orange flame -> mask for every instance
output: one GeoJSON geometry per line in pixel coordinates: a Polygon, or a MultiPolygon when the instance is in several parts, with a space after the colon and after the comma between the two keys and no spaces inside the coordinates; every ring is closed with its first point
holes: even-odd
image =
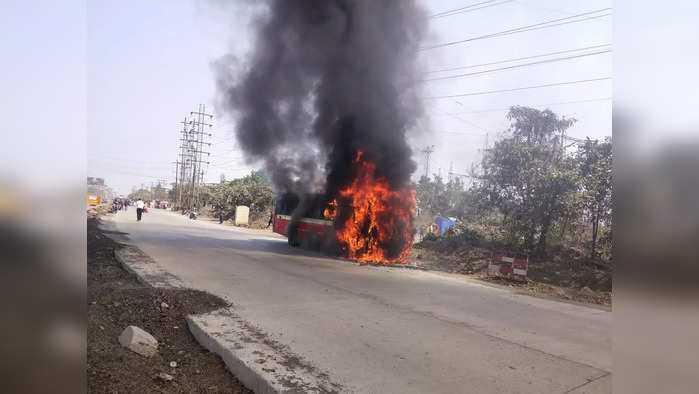
{"type": "Polygon", "coordinates": [[[389,263],[404,263],[409,255],[413,241],[412,218],[416,204],[414,190],[406,188],[395,190],[391,189],[387,178],[375,176],[376,164],[362,159],[362,152],[358,151],[354,163],[355,177],[351,185],[339,192],[339,197],[331,202],[324,212],[326,218],[335,220],[337,238],[350,259],[362,262],[389,263]],[[337,220],[345,220],[338,224],[337,220]]]}
{"type": "Polygon", "coordinates": [[[328,207],[324,210],[323,214],[325,218],[330,220],[334,220],[335,216],[336,216],[337,202],[338,201],[334,200],[329,203],[328,207]]]}

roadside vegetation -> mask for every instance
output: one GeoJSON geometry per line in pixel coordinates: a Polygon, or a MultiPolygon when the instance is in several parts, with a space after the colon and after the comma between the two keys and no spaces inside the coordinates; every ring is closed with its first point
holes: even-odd
{"type": "Polygon", "coordinates": [[[144,201],[157,200],[163,201],[164,200],[168,200],[170,192],[161,184],[159,183],[151,188],[142,188],[134,190],[128,197],[131,201],[135,201],[139,199],[144,201]]]}
{"type": "MultiPolygon", "coordinates": [[[[612,141],[610,136],[601,141],[571,139],[565,133],[576,121],[562,117],[549,110],[542,111],[525,107],[512,107],[507,116],[511,123],[504,135],[485,151],[481,162],[466,179],[456,177],[446,182],[440,176],[422,177],[415,186],[418,203],[418,216],[416,220],[422,239],[416,246],[418,254],[435,253],[439,255],[465,255],[468,250],[470,260],[487,259],[491,250],[508,251],[530,255],[530,273],[543,282],[570,287],[590,288],[594,290],[611,291],[611,270],[613,266],[612,243],[612,141]],[[425,232],[425,225],[432,223],[436,215],[455,218],[457,224],[440,236],[425,232]]],[[[449,270],[477,272],[485,267],[472,264],[449,270]]]]}
{"type": "Polygon", "coordinates": [[[236,206],[248,206],[250,210],[250,227],[267,227],[272,212],[274,199],[271,184],[261,171],[252,171],[250,175],[227,182],[202,187],[200,196],[202,203],[202,213],[214,217],[222,217],[224,221],[234,218],[236,206]]]}

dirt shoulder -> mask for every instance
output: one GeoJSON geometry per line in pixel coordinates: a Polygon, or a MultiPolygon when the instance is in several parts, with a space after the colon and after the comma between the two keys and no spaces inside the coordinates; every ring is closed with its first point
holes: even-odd
{"type": "Polygon", "coordinates": [[[138,282],[134,276],[126,272],[114,258],[114,250],[121,246],[98,229],[98,218],[89,218],[87,224],[87,306],[88,324],[87,347],[87,374],[88,392],[113,393],[143,393],[147,392],[176,393],[252,393],[230,374],[219,357],[200,346],[188,331],[185,315],[205,313],[228,305],[224,300],[204,292],[192,290],[158,289],[148,287],[138,282]],[[147,331],[158,340],[158,351],[152,358],[146,358],[127,349],[119,344],[118,336],[128,325],[135,325],[147,331]],[[175,378],[170,381],[164,381],[156,377],[161,371],[175,378]],[[175,368],[169,367],[172,360],[178,364],[175,368]]]}
{"type": "Polygon", "coordinates": [[[572,265],[558,261],[530,261],[527,282],[522,282],[487,276],[487,271],[489,252],[482,250],[473,250],[468,252],[464,250],[447,253],[438,252],[418,245],[412,251],[409,260],[427,269],[460,274],[497,286],[509,288],[521,293],[544,298],[567,301],[578,303],[599,305],[607,308],[611,306],[612,294],[612,272],[593,266],[572,265]]]}

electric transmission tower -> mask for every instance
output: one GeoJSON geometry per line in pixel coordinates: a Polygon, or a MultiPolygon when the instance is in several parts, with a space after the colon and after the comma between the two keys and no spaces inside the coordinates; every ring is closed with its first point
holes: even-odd
{"type": "Polygon", "coordinates": [[[191,122],[185,117],[181,124],[183,125],[179,138],[180,143],[179,148],[179,154],[175,163],[176,167],[176,200],[175,207],[179,208],[183,207],[186,198],[185,191],[189,174],[191,167],[191,144],[188,130],[191,126],[191,122]]]}
{"type": "Polygon", "coordinates": [[[203,182],[205,172],[204,168],[204,164],[209,164],[208,158],[211,153],[203,151],[204,144],[209,148],[212,143],[204,141],[205,136],[210,138],[213,134],[205,132],[205,128],[207,125],[210,129],[213,125],[210,123],[206,123],[207,117],[209,121],[213,119],[213,115],[205,112],[205,105],[200,103],[198,110],[190,112],[190,116],[193,116],[192,124],[192,128],[194,135],[194,156],[192,174],[192,207],[198,207],[199,199],[199,188],[203,182]],[[202,160],[202,154],[207,154],[207,161],[202,160]]]}
{"type": "Polygon", "coordinates": [[[429,164],[430,156],[434,151],[435,146],[434,145],[426,147],[424,150],[420,151],[425,155],[425,177],[429,177],[429,164]]]}
{"type": "Polygon", "coordinates": [[[205,171],[205,165],[209,164],[208,158],[211,152],[204,151],[204,146],[210,147],[211,143],[205,140],[213,135],[206,130],[207,125],[211,129],[212,124],[206,122],[212,120],[214,115],[206,113],[205,104],[200,104],[197,111],[190,112],[190,119],[185,117],[180,136],[180,151],[178,159],[174,164],[176,165],[176,177],[177,205],[179,208],[187,206],[192,207],[197,207],[199,203],[199,189],[203,182],[205,171]],[[206,154],[206,160],[202,159],[204,154],[206,154]]]}

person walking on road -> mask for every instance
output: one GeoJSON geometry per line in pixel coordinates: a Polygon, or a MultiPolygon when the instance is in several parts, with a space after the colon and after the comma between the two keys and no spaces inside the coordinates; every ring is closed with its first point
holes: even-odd
{"type": "Polygon", "coordinates": [[[137,221],[141,221],[142,215],[143,210],[145,205],[143,201],[140,199],[138,199],[136,203],[137,221]]]}

